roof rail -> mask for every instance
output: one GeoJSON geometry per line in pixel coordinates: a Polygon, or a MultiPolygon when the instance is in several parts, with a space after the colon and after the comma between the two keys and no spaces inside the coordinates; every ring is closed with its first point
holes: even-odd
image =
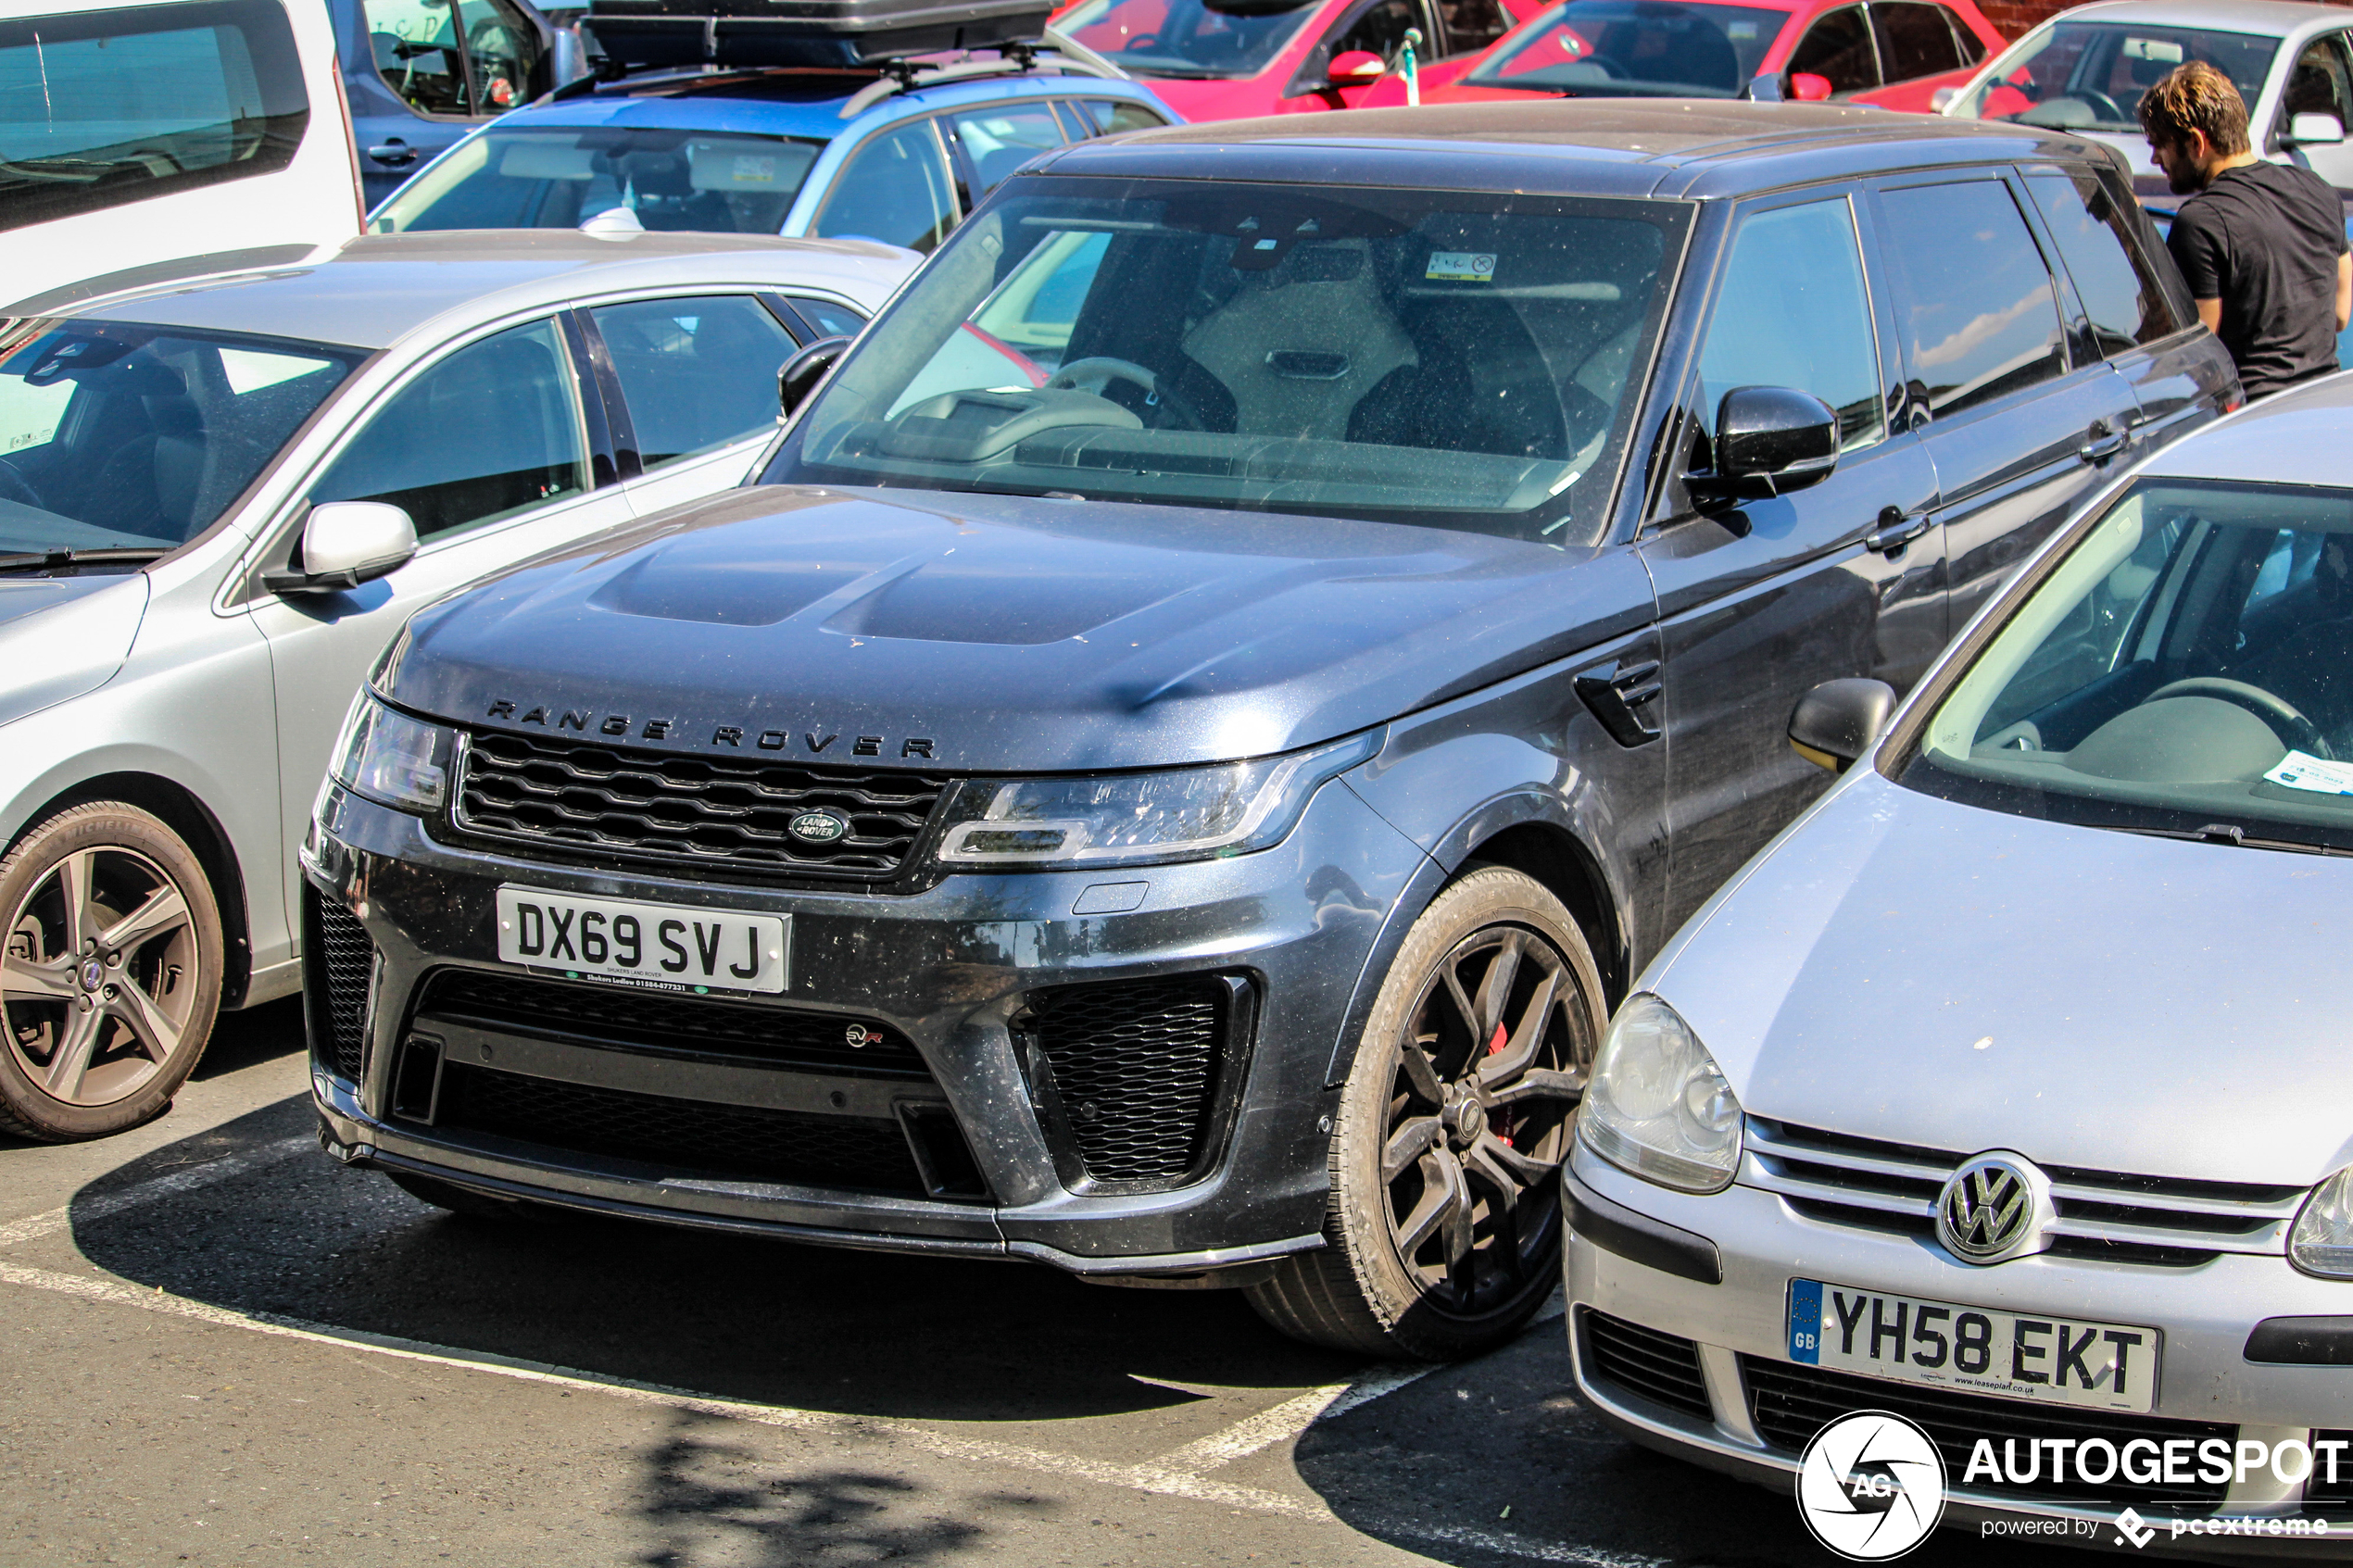
{"type": "Polygon", "coordinates": [[[1071,44],[1069,54],[1063,51],[1063,41],[1052,42],[1053,54],[1041,56],[1036,45],[1017,44],[1000,45],[1000,56],[994,59],[970,59],[935,67],[919,67],[908,59],[892,60],[882,63],[883,77],[852,94],[842,106],[838,117],[849,120],[883,100],[919,89],[963,80],[1028,73],[1036,69],[1113,80],[1127,80],[1126,73],[1080,45],[1071,44]]]}

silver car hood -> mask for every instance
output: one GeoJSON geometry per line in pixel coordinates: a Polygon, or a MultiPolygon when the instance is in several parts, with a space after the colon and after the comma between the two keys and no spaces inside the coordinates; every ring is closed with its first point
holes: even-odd
{"type": "Polygon", "coordinates": [[[110,678],[127,658],[148,600],[150,580],[143,571],[126,573],[51,578],[0,578],[0,724],[5,724],[95,688],[110,678]]]}
{"type": "Polygon", "coordinates": [[[2306,1185],[2353,1159],[2353,859],[2211,846],[2052,823],[1943,801],[1869,774],[1850,779],[1782,838],[1664,957],[1650,984],[1696,1030],[1752,1115],[1961,1154],[2003,1148],[2048,1164],[2204,1180],[2306,1185]]]}

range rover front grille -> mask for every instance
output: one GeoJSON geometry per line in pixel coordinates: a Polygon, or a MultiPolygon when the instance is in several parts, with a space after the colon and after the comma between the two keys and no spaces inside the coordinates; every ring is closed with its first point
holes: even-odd
{"type": "Polygon", "coordinates": [[[355,1085],[362,1081],[366,1064],[369,992],[375,949],[364,925],[343,907],[306,887],[306,940],[311,949],[306,968],[306,984],[313,993],[308,1001],[317,1052],[336,1075],[355,1085]]]}
{"type": "Polygon", "coordinates": [[[435,1124],[438,1129],[477,1132],[547,1148],[625,1160],[659,1168],[663,1176],[700,1175],[921,1195],[926,1186],[899,1123],[889,1120],[813,1115],[638,1094],[551,1081],[453,1062],[443,1068],[435,1124]]]}
{"type": "MultiPolygon", "coordinates": [[[[2199,1181],[2046,1166],[2057,1216],[2050,1255],[2152,1266],[2194,1267],[2226,1252],[2279,1255],[2305,1190],[2299,1187],[2199,1181]]],[[[1776,1193],[1798,1211],[1812,1218],[1920,1237],[1933,1236],[1936,1197],[1968,1156],[1832,1133],[1753,1117],[1748,1120],[1740,1183],[1776,1193]]]]}
{"type": "Polygon", "coordinates": [[[1798,1455],[1826,1424],[1857,1411],[1882,1410],[1906,1417],[1923,1428],[1944,1455],[1949,1486],[2053,1503],[2091,1503],[2111,1511],[2125,1506],[2209,1512],[2222,1501],[2228,1484],[2201,1481],[2133,1483],[2120,1473],[2098,1486],[2077,1481],[2070,1469],[2066,1482],[2054,1482],[2050,1449],[2034,1447],[2038,1439],[2103,1439],[2119,1448],[2144,1437],[2161,1447],[2170,1440],[2236,1439],[2237,1426],[1998,1399],[1842,1374],[1743,1355],[1741,1363],[1756,1429],[1772,1448],[1798,1455]],[[2006,1441],[2021,1473],[2039,1456],[2035,1480],[2015,1484],[1965,1480],[1970,1455],[1980,1438],[1989,1439],[1997,1462],[2005,1462],[2006,1441]]]}
{"type": "Polygon", "coordinates": [[[1167,1181],[1187,1175],[1205,1155],[1217,1069],[1226,1046],[1233,997],[1233,984],[1214,974],[1054,987],[1032,995],[1028,1028],[1048,1066],[1063,1116],[1088,1176],[1099,1181],[1167,1181]]]}
{"type": "Polygon", "coordinates": [[[475,971],[443,970],[428,980],[416,1009],[419,1015],[472,1022],[504,1033],[726,1058],[762,1065],[872,1077],[927,1080],[928,1067],[909,1039],[877,1023],[721,999],[475,971]]]}
{"type": "Polygon", "coordinates": [[[1588,1308],[1580,1308],[1589,1375],[1706,1424],[1713,1424],[1713,1408],[1706,1389],[1694,1341],[1644,1327],[1588,1308]]]}
{"type": "Polygon", "coordinates": [[[895,878],[907,864],[950,781],[929,773],[807,765],[788,760],[686,756],[562,738],[477,732],[466,741],[456,797],[455,822],[462,832],[607,861],[618,858],[681,869],[716,869],[764,875],[877,882],[895,878]],[[795,818],[823,809],[848,822],[848,832],[829,842],[810,842],[788,832],[795,818]]]}

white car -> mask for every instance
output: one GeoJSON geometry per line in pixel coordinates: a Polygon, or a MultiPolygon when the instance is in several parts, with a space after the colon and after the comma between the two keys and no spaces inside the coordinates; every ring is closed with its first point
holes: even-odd
{"type": "Polygon", "coordinates": [[[361,237],[323,263],[210,276],[102,298],[63,315],[0,320],[0,1130],[54,1140],[100,1135],[155,1115],[195,1062],[217,1011],[290,995],[299,986],[296,848],[340,719],[369,669],[415,608],[490,572],[736,483],[776,428],[779,368],[809,343],[855,328],[888,296],[917,258],[881,245],[701,234],[518,232],[361,237]]]}

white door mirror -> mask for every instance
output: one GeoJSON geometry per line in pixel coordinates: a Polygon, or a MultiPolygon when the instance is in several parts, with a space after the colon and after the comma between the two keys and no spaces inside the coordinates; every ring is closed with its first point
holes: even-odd
{"type": "Polygon", "coordinates": [[[2298,113],[2292,116],[2284,141],[2296,145],[2323,145],[2342,144],[2346,139],[2345,128],[2336,116],[2330,113],[2314,111],[2298,113]]]}
{"type": "Polygon", "coordinates": [[[392,572],[413,557],[419,545],[411,520],[402,508],[381,502],[333,502],[315,505],[303,523],[299,566],[264,573],[263,585],[277,594],[317,594],[345,591],[392,572]]]}
{"type": "Polygon", "coordinates": [[[1959,96],[1960,89],[1957,86],[1948,85],[1934,89],[1931,100],[1931,113],[1942,113],[1959,96]]]}

